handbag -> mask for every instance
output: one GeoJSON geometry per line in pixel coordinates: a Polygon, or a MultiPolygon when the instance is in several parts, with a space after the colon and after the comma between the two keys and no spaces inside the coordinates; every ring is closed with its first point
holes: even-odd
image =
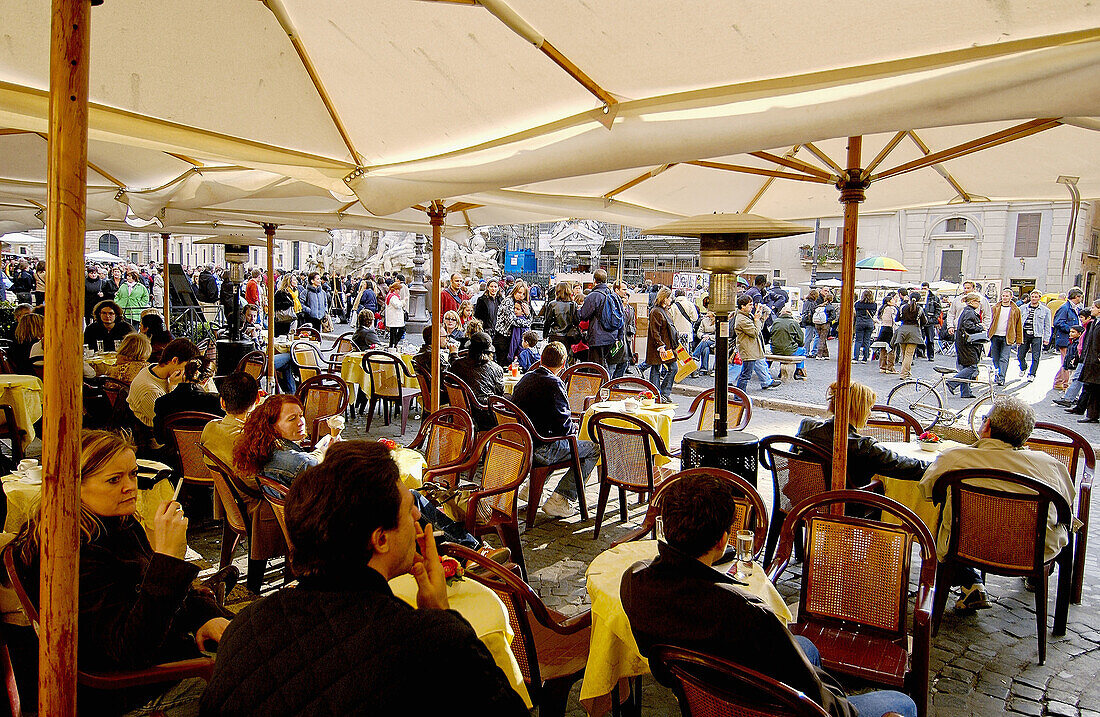
{"type": "Polygon", "coordinates": [[[986,331],[978,331],[980,332],[968,333],[966,336],[967,343],[985,343],[990,341],[989,337],[986,331]]]}
{"type": "Polygon", "coordinates": [[[681,345],[676,348],[675,352],[678,368],[673,381],[678,382],[693,373],[699,369],[699,363],[691,355],[684,346],[681,345]]]}
{"type": "Polygon", "coordinates": [[[275,315],[275,321],[282,323],[291,323],[297,319],[297,315],[292,306],[291,307],[277,311],[275,315]]]}
{"type": "Polygon", "coordinates": [[[331,317],[327,312],[321,320],[321,328],[322,332],[327,333],[332,333],[334,329],[331,317]]]}

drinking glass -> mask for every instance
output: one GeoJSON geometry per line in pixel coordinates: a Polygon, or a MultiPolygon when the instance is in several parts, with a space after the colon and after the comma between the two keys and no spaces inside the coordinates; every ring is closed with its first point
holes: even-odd
{"type": "Polygon", "coordinates": [[[744,580],[748,578],[751,574],[753,565],[754,541],[754,532],[746,530],[739,530],[736,535],[737,569],[736,578],[744,580]]]}
{"type": "Polygon", "coordinates": [[[657,540],[661,541],[665,540],[663,525],[663,519],[661,516],[657,516],[655,523],[655,532],[657,540]]]}
{"type": "Polygon", "coordinates": [[[599,398],[600,402],[607,402],[609,399],[609,389],[606,387],[601,387],[599,394],[599,398]]]}

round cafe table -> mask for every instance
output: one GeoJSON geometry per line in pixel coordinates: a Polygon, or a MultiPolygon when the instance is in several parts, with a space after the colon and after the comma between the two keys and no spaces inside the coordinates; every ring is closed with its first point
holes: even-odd
{"type": "MultiPolygon", "coordinates": [[[[586,572],[588,593],[592,606],[592,623],[590,648],[579,699],[589,715],[602,715],[611,709],[612,694],[621,683],[625,694],[631,678],[650,673],[648,661],[640,654],[620,598],[620,585],[623,574],[636,562],[653,560],[657,555],[657,540],[648,540],[624,543],[603,552],[594,559],[586,572]]],[[[762,566],[754,563],[744,589],[756,596],[783,621],[790,623],[792,616],[781,596],[767,577],[762,566]]]]}
{"type": "Polygon", "coordinates": [[[113,352],[93,355],[85,359],[85,363],[89,365],[94,371],[96,376],[100,376],[105,375],[110,368],[116,365],[116,360],[117,354],[113,352]]]}
{"type": "MultiPolygon", "coordinates": [[[[655,404],[649,407],[642,407],[633,411],[627,411],[625,401],[594,402],[583,414],[578,434],[578,439],[594,441],[595,437],[589,427],[589,421],[594,414],[601,412],[617,413],[637,418],[654,428],[669,450],[676,448],[670,445],[672,422],[675,411],[675,404],[655,404]]],[[[654,466],[662,466],[674,460],[654,452],[654,466]]]]}
{"type": "Polygon", "coordinates": [[[24,451],[36,437],[34,425],[42,416],[42,395],[43,389],[41,380],[37,377],[14,374],[0,375],[0,404],[10,405],[13,410],[16,427],[23,431],[21,443],[24,451]]]}
{"type": "MultiPolygon", "coordinates": [[[[515,691],[521,696],[529,709],[533,706],[525,685],[518,663],[511,647],[515,634],[510,624],[506,607],[493,591],[473,579],[467,578],[452,583],[447,589],[450,608],[458,613],[469,622],[477,636],[489,651],[515,691]]],[[[414,578],[407,574],[390,580],[389,585],[395,596],[416,608],[417,585],[414,578]]]]}

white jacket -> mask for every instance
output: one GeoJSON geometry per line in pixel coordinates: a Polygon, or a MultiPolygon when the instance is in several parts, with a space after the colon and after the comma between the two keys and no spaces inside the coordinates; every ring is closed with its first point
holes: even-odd
{"type": "Polygon", "coordinates": [[[398,294],[394,294],[389,300],[386,305],[384,313],[385,323],[388,328],[397,328],[405,326],[405,319],[404,315],[405,303],[398,294]]]}
{"type": "Polygon", "coordinates": [[[685,296],[675,298],[673,306],[668,309],[668,313],[672,318],[673,325],[682,338],[685,338],[689,345],[693,339],[693,324],[699,317],[698,310],[692,301],[685,296]]]}

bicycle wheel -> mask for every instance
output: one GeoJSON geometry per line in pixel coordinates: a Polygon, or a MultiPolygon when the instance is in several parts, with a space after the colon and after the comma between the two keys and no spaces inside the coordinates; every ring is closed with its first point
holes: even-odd
{"type": "Polygon", "coordinates": [[[969,424],[975,438],[979,437],[981,427],[987,414],[992,407],[994,397],[992,394],[983,397],[976,401],[969,413],[969,424]]]}
{"type": "Polygon", "coordinates": [[[915,379],[901,382],[889,392],[886,402],[889,406],[903,410],[914,416],[927,430],[931,430],[940,420],[942,416],[942,400],[934,386],[922,380],[915,379]]]}

